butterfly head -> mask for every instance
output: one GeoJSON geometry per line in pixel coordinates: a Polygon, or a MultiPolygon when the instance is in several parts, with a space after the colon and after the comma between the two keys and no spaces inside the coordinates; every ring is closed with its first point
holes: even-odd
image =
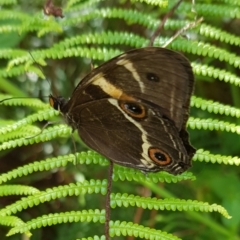
{"type": "Polygon", "coordinates": [[[56,110],[62,112],[63,107],[67,102],[68,101],[64,98],[60,96],[56,97],[55,97],[52,95],[50,95],[49,98],[49,102],[50,106],[54,108],[56,110]]]}

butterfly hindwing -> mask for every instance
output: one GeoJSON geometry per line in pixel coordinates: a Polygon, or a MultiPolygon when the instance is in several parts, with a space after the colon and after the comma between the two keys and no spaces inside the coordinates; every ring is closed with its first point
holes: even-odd
{"type": "Polygon", "coordinates": [[[171,121],[162,117],[158,109],[154,109],[150,106],[140,103],[137,104],[129,102],[123,104],[121,101],[111,98],[88,102],[84,105],[80,105],[73,110],[78,113],[73,120],[78,122],[78,132],[84,142],[93,149],[116,163],[124,166],[136,168],[146,172],[151,171],[158,171],[163,170],[171,172],[174,174],[178,173],[184,169],[189,167],[188,155],[179,134],[177,128],[173,126],[171,121]],[[154,151],[162,153],[166,159],[158,159],[150,154],[152,148],[154,151]],[[140,107],[141,111],[136,111],[135,116],[128,111],[129,106],[140,107]]]}

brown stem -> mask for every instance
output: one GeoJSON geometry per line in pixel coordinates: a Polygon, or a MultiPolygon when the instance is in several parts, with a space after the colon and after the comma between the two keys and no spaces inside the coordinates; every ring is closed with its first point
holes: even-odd
{"type": "Polygon", "coordinates": [[[111,160],[110,163],[108,177],[108,181],[107,190],[106,199],[105,212],[106,210],[105,219],[105,234],[106,240],[110,240],[109,230],[110,214],[110,197],[112,185],[113,166],[113,162],[111,160]]]}
{"type": "Polygon", "coordinates": [[[180,4],[182,1],[183,0],[179,0],[172,8],[164,17],[159,26],[155,31],[151,37],[150,39],[149,46],[153,46],[153,44],[157,36],[161,34],[160,33],[164,26],[167,19],[172,16],[172,15],[176,9],[180,4]]]}

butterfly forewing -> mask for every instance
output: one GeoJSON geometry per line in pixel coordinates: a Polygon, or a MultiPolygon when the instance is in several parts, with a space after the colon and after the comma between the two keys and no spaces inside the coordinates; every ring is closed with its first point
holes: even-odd
{"type": "Polygon", "coordinates": [[[79,105],[92,98],[98,99],[105,95],[103,93],[115,98],[119,96],[118,94],[114,95],[118,90],[126,95],[145,100],[161,107],[162,107],[162,113],[172,120],[179,129],[181,129],[184,122],[186,122],[188,116],[189,100],[189,95],[191,95],[193,90],[193,76],[192,69],[187,59],[182,55],[176,52],[162,48],[151,47],[149,48],[145,48],[133,50],[114,58],[95,69],[80,82],[73,94],[73,96],[78,96],[79,105]],[[87,92],[91,92],[93,83],[96,86],[100,86],[100,90],[103,91],[102,96],[94,93],[91,96],[82,94],[83,91],[87,92]]]}

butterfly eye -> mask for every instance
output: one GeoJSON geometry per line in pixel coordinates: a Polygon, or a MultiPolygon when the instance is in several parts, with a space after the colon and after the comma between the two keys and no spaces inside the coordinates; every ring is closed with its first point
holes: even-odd
{"type": "Polygon", "coordinates": [[[58,111],[61,111],[61,107],[62,107],[65,101],[64,98],[60,97],[55,97],[51,95],[49,97],[49,103],[51,107],[58,111]]]}
{"type": "Polygon", "coordinates": [[[146,116],[146,112],[144,106],[140,104],[133,102],[129,102],[123,101],[125,102],[120,102],[120,106],[122,109],[123,110],[129,115],[135,118],[145,118],[146,116]]]}
{"type": "Polygon", "coordinates": [[[169,155],[157,148],[149,148],[148,152],[149,156],[151,159],[152,160],[159,165],[165,165],[163,166],[170,164],[171,162],[171,157],[170,159],[169,155]]]}
{"type": "Polygon", "coordinates": [[[58,104],[59,106],[58,101],[56,101],[56,99],[52,96],[50,94],[49,98],[49,102],[50,106],[56,110],[58,110],[59,107],[58,104]]]}
{"type": "Polygon", "coordinates": [[[156,74],[152,73],[147,73],[146,76],[149,81],[158,82],[161,80],[159,78],[156,74]]]}

